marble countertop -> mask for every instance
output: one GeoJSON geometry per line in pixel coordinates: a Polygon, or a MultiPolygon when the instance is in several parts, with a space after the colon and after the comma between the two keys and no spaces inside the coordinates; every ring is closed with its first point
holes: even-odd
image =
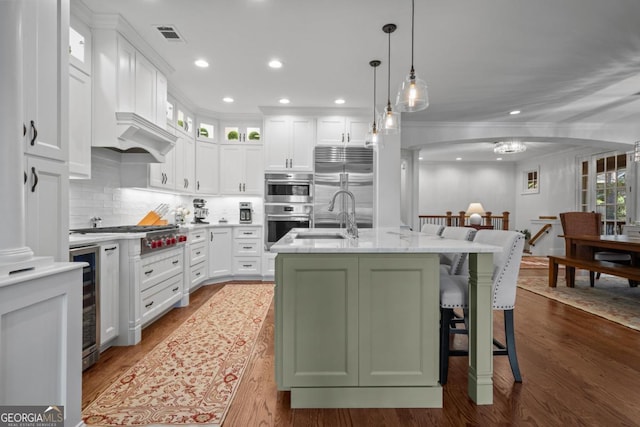
{"type": "Polygon", "coordinates": [[[312,238],[296,238],[299,234],[307,232],[322,233],[334,233],[339,232],[346,236],[345,230],[320,228],[321,229],[293,229],[270,247],[270,252],[283,253],[333,253],[337,252],[352,253],[495,253],[503,250],[499,246],[489,245],[462,240],[448,239],[436,236],[431,236],[421,233],[399,228],[385,228],[359,229],[359,239],[347,238],[342,239],[312,238]]]}

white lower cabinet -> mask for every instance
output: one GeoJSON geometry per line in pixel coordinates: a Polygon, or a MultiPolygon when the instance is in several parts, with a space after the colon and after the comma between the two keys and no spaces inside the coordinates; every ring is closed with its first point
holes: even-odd
{"type": "Polygon", "coordinates": [[[140,275],[140,293],[142,326],[144,326],[157,317],[181,299],[183,294],[184,268],[184,250],[180,248],[175,250],[168,250],[163,253],[147,257],[142,260],[142,267],[140,275]]]}
{"type": "Polygon", "coordinates": [[[232,256],[232,227],[211,227],[209,230],[209,276],[212,278],[217,278],[231,275],[233,271],[232,256]]]}
{"type": "Polygon", "coordinates": [[[189,269],[190,275],[189,292],[195,290],[208,276],[208,247],[207,236],[208,232],[206,228],[192,229],[189,234],[189,255],[190,253],[189,269]]]}
{"type": "Polygon", "coordinates": [[[261,234],[261,227],[236,227],[234,230],[234,241],[233,245],[234,265],[233,271],[234,275],[261,275],[261,259],[262,255],[261,234]]]}
{"type": "Polygon", "coordinates": [[[100,306],[100,346],[103,351],[106,345],[118,335],[119,323],[119,243],[105,243],[100,246],[100,280],[99,284],[100,306]]]}

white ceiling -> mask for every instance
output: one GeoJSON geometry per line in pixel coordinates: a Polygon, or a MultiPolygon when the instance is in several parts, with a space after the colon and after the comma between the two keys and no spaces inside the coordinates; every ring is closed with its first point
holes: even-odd
{"type": "MultiPolygon", "coordinates": [[[[415,37],[415,69],[428,84],[431,104],[426,111],[403,115],[403,121],[452,122],[486,122],[631,123],[640,119],[640,77],[640,0],[416,0],[415,37]],[[522,110],[521,115],[509,116],[509,110],[522,110]]],[[[342,108],[373,109],[371,59],[379,59],[377,98],[379,109],[387,99],[387,36],[381,29],[385,23],[395,23],[399,28],[391,36],[391,91],[392,103],[398,84],[410,69],[411,21],[411,0],[83,0],[94,13],[118,13],[175,69],[168,77],[173,87],[200,109],[222,114],[259,113],[259,107],[278,107],[280,97],[291,98],[290,107],[333,108],[336,97],[347,99],[342,108]],[[174,25],[184,38],[186,43],[168,43],[153,25],[174,25]],[[275,57],[284,62],[282,70],[269,69],[266,62],[275,57]],[[202,70],[192,64],[198,57],[208,60],[210,67],[202,70]],[[224,95],[235,98],[233,105],[222,102],[224,95]]],[[[557,150],[562,141],[536,141],[523,156],[557,150]]],[[[481,148],[476,141],[456,144],[464,152],[481,148]]],[[[427,146],[435,157],[443,148],[427,146]]]]}

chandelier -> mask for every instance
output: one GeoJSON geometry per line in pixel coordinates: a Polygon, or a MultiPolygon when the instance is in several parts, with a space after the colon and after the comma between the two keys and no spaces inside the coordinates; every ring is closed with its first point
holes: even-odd
{"type": "Polygon", "coordinates": [[[494,153],[501,154],[510,154],[524,152],[526,149],[526,145],[522,142],[514,140],[509,141],[502,141],[494,143],[494,153]]]}

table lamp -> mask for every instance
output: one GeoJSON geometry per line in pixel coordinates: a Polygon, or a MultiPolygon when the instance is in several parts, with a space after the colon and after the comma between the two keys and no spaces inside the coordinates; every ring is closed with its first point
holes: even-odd
{"type": "Polygon", "coordinates": [[[470,203],[466,213],[469,217],[469,223],[472,225],[482,225],[482,217],[481,215],[485,212],[483,207],[481,203],[477,202],[470,203]]]}

